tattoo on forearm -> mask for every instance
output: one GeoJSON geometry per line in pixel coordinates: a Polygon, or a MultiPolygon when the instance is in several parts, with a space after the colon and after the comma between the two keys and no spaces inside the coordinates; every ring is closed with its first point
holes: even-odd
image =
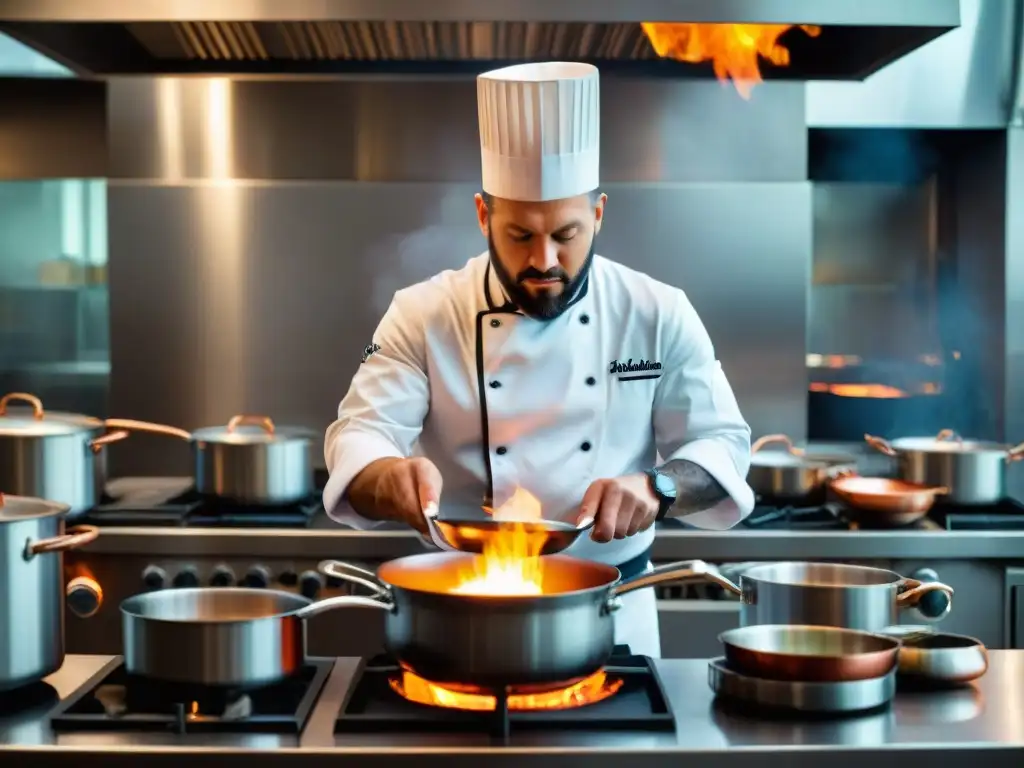
{"type": "Polygon", "coordinates": [[[674,517],[680,517],[697,513],[712,507],[728,497],[728,493],[708,472],[698,465],[690,461],[682,459],[674,459],[659,467],[660,472],[671,477],[675,482],[677,493],[677,499],[667,514],[674,517]]]}

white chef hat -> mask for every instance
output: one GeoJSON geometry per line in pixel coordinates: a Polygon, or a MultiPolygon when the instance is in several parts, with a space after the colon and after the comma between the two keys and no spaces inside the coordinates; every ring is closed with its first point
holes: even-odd
{"type": "Polygon", "coordinates": [[[481,74],[477,81],[483,191],[494,196],[518,201],[544,201],[571,197],[592,191],[599,186],[599,74],[596,67],[584,63],[546,62],[511,66],[481,74]]]}

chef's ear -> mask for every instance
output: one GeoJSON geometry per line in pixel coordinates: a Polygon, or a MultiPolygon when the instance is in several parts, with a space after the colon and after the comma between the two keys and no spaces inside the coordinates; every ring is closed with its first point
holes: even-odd
{"type": "Polygon", "coordinates": [[[601,192],[597,197],[595,205],[595,234],[599,233],[603,223],[603,219],[607,200],[607,195],[601,192]]]}
{"type": "Polygon", "coordinates": [[[489,212],[487,204],[482,194],[477,193],[474,198],[477,214],[479,227],[485,238],[489,237],[489,212]]]}

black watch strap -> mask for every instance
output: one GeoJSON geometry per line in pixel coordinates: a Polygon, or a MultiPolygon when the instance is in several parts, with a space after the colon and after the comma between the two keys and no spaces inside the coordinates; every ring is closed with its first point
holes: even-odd
{"type": "Polygon", "coordinates": [[[652,491],[659,501],[659,508],[654,521],[662,521],[666,516],[676,499],[675,494],[670,495],[663,492],[659,487],[661,483],[669,479],[664,475],[659,473],[657,469],[650,469],[645,471],[652,491]]]}

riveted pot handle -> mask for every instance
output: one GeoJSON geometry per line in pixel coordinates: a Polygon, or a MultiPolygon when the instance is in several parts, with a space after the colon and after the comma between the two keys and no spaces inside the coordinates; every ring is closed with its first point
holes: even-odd
{"type": "Polygon", "coordinates": [[[39,398],[29,393],[14,392],[4,395],[0,400],[0,416],[6,415],[8,404],[12,401],[20,401],[28,404],[32,407],[33,413],[33,418],[37,420],[42,420],[45,414],[42,402],[39,398]]]}
{"type": "Polygon", "coordinates": [[[790,437],[784,434],[770,434],[758,438],[751,446],[751,454],[755,454],[767,445],[778,443],[783,444],[788,452],[795,456],[803,456],[804,450],[793,445],[790,437]]]}
{"type": "Polygon", "coordinates": [[[865,434],[864,439],[869,445],[885,455],[892,457],[896,456],[897,452],[888,441],[883,438],[865,434]]]}
{"type": "Polygon", "coordinates": [[[390,598],[391,592],[390,588],[378,579],[373,572],[351,564],[339,561],[326,560],[319,563],[317,567],[320,573],[331,578],[335,578],[362,586],[368,589],[377,596],[390,598]]]}
{"type": "Polygon", "coordinates": [[[931,621],[937,621],[948,615],[952,607],[952,598],[954,591],[951,587],[936,581],[921,582],[915,579],[904,579],[901,585],[901,590],[896,599],[897,607],[902,608],[916,607],[925,618],[931,621]],[[934,595],[934,597],[924,600],[927,595],[934,595]]]}
{"type": "Polygon", "coordinates": [[[681,582],[714,583],[739,596],[743,590],[720,574],[716,568],[700,560],[693,560],[665,564],[618,583],[612,589],[612,598],[637,590],[663,583],[672,582],[681,582]]]}
{"type": "Polygon", "coordinates": [[[378,598],[361,596],[338,596],[317,601],[296,611],[294,615],[300,619],[304,619],[326,612],[342,608],[374,608],[389,612],[394,611],[394,604],[389,600],[382,597],[378,598]]]}
{"type": "Polygon", "coordinates": [[[94,526],[81,525],[67,529],[63,535],[40,540],[34,542],[30,540],[26,543],[24,554],[26,560],[40,554],[66,551],[79,548],[95,540],[100,534],[100,529],[94,526]]]}

